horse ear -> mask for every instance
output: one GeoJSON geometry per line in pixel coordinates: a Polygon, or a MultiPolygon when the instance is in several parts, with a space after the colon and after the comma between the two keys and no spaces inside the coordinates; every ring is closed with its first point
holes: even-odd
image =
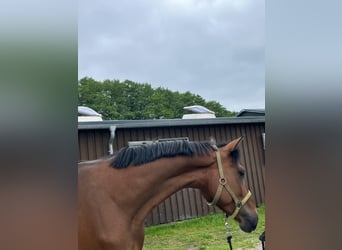
{"type": "Polygon", "coordinates": [[[228,152],[232,152],[232,151],[236,150],[240,143],[244,138],[243,136],[240,137],[232,141],[225,146],[224,145],[224,150],[228,152]]]}

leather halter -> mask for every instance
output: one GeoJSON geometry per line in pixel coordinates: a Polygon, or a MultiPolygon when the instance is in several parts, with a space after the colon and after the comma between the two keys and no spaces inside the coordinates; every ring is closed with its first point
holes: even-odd
{"type": "Polygon", "coordinates": [[[217,162],[219,174],[220,175],[218,188],[212,202],[207,202],[208,205],[213,206],[218,202],[222,192],[223,187],[225,188],[232,198],[235,204],[235,209],[231,217],[233,219],[235,218],[239,211],[242,207],[248,200],[251,196],[251,193],[249,189],[248,192],[242,200],[238,199],[234,192],[233,191],[228,184],[226,178],[224,177],[220,152],[219,151],[216,145],[212,145],[217,157],[217,162]]]}

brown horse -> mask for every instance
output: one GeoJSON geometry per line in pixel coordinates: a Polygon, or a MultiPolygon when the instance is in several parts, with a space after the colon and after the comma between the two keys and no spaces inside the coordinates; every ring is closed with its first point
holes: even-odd
{"type": "Polygon", "coordinates": [[[206,142],[192,142],[184,141],[160,142],[149,145],[126,147],[107,159],[93,161],[88,163],[80,163],[78,171],[78,250],[142,249],[144,240],[144,225],[145,219],[153,208],[172,194],[181,189],[187,187],[198,188],[206,200],[216,205],[225,212],[227,216],[233,215],[243,231],[250,232],[256,228],[258,220],[255,202],[250,196],[250,192],[245,184],[245,168],[239,164],[237,147],[242,138],[238,138],[226,145],[217,147],[206,142]]]}

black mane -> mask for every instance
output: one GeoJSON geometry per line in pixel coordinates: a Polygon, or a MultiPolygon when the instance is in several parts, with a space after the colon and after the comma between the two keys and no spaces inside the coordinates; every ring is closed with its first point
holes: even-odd
{"type": "Polygon", "coordinates": [[[111,166],[118,169],[125,168],[132,164],[132,165],[137,166],[150,162],[154,161],[161,158],[167,158],[179,156],[187,156],[191,157],[195,155],[199,155],[200,156],[205,154],[209,155],[209,152],[213,150],[212,145],[208,142],[192,142],[180,140],[179,141],[175,141],[157,142],[152,144],[135,146],[131,147],[127,147],[123,148],[115,154],[111,166]]]}

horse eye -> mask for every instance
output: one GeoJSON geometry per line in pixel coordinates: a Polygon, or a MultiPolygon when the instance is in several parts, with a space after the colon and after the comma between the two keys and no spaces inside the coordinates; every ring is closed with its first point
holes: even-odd
{"type": "Polygon", "coordinates": [[[239,172],[238,170],[238,173],[240,177],[244,177],[245,175],[245,171],[240,170],[239,172]]]}

